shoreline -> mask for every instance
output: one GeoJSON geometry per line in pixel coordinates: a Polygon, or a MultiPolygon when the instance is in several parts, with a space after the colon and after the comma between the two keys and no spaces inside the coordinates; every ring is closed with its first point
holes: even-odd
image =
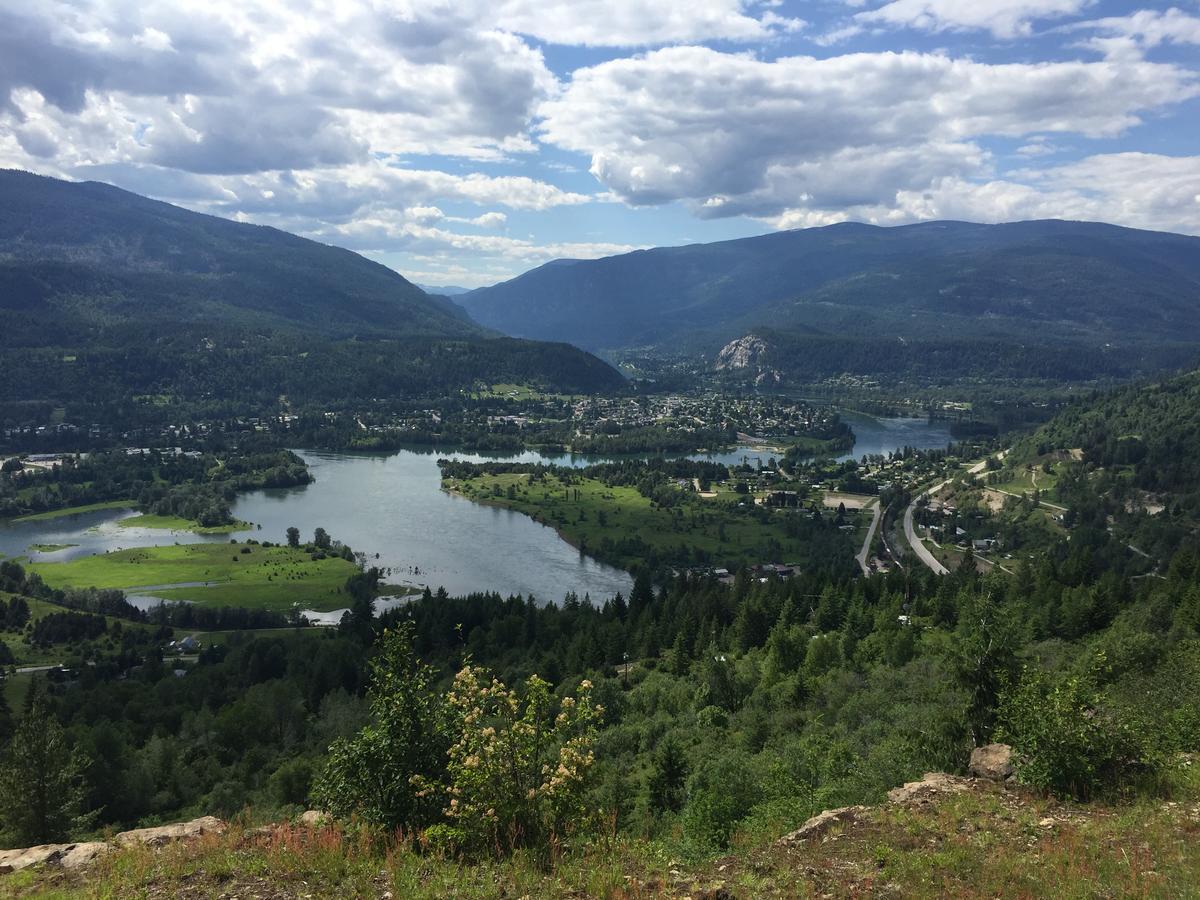
{"type": "Polygon", "coordinates": [[[446,479],[442,479],[441,490],[448,494],[479,505],[502,509],[521,515],[534,522],[545,527],[552,529],[559,538],[585,556],[598,563],[631,575],[628,569],[602,558],[580,547],[579,543],[568,536],[558,527],[513,507],[497,501],[491,498],[477,499],[467,495],[452,487],[447,486],[446,479]]]}

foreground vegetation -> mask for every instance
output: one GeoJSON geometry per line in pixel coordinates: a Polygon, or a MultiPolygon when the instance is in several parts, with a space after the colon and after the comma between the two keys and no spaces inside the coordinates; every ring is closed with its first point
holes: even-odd
{"type": "MultiPolygon", "coordinates": [[[[967,568],[945,578],[902,572],[848,581],[815,572],[761,583],[742,572],[731,589],[705,578],[680,578],[658,591],[643,577],[630,596],[595,606],[569,596],[561,606],[540,607],[517,598],[426,596],[376,619],[358,602],[337,630],[259,635],[204,649],[180,678],[152,652],[84,668],[74,681],[41,687],[43,701],[11,717],[35,716],[39,733],[59,723],[79,754],[84,794],[70,800],[92,829],[201,814],[233,815],[249,805],[262,817],[278,817],[336,795],[342,808],[386,831],[421,833],[447,852],[477,847],[488,817],[469,828],[445,812],[484,789],[455,774],[454,736],[450,680],[467,665],[488,667],[506,685],[530,684],[514,694],[518,719],[536,693],[534,672],[554,689],[535,705],[549,722],[591,680],[590,700],[604,711],[580,753],[595,757],[573,795],[608,823],[587,825],[664,843],[670,853],[701,861],[754,835],[782,835],[822,808],[880,800],[889,788],[929,770],[961,771],[972,745],[1003,735],[1025,755],[1020,777],[1045,792],[1099,799],[1170,791],[1172,759],[1200,746],[1200,598],[1195,554],[1181,548],[1164,579],[1132,581],[1116,595],[1111,577],[1067,584],[1053,567],[983,578],[967,568]],[[381,634],[411,627],[413,656],[398,656],[381,634]],[[377,773],[369,785],[333,778],[340,758],[343,771],[377,773]],[[372,703],[364,701],[368,659],[377,661],[372,703]],[[423,743],[387,739],[397,721],[423,743]],[[415,806],[416,775],[435,791],[415,806]],[[1093,612],[1077,637],[1079,605],[1093,612]]],[[[583,835],[566,827],[540,846],[570,845],[583,835]]],[[[503,735],[500,709],[481,717],[503,735]]],[[[10,841],[54,835],[10,835],[10,841]]],[[[588,818],[565,819],[582,829],[588,818]]]]}
{"type": "Polygon", "coordinates": [[[781,845],[754,835],[739,843],[737,854],[706,863],[679,857],[663,844],[617,835],[563,851],[550,868],[532,853],[477,861],[471,866],[333,825],[282,825],[260,835],[240,823],[226,833],[156,850],[134,846],[104,857],[84,873],[25,871],[7,878],[12,895],[25,898],[77,897],[116,898],[146,893],[214,895],[339,897],[392,895],[399,897],[675,897],[690,896],[775,897],[850,896],[883,891],[903,897],[1094,896],[1188,896],[1200,888],[1200,861],[1190,847],[1200,836],[1200,796],[1193,778],[1170,800],[1082,806],[997,787],[983,787],[917,808],[886,806],[864,812],[850,825],[836,827],[825,839],[781,845]]]}
{"type": "MultiPolygon", "coordinates": [[[[336,629],[254,632],[203,646],[188,659],[163,656],[171,622],[131,612],[118,593],[63,590],[9,561],[0,563],[6,622],[26,596],[64,607],[40,620],[90,646],[89,664],[56,680],[36,679],[16,703],[0,704],[0,817],[8,843],[21,845],[204,814],[273,822],[317,806],[335,813],[339,826],[216,838],[183,855],[123,851],[105,860],[95,882],[13,880],[31,891],[90,890],[93,884],[246,892],[308,880],[310,892],[498,893],[648,895],[727,889],[748,896],[897,890],[906,895],[990,895],[1011,890],[1081,896],[1101,889],[1169,895],[1200,890],[1191,842],[1198,831],[1195,756],[1200,748],[1200,560],[1188,503],[1125,512],[1112,476],[1147,478],[1139,463],[1101,456],[1073,430],[1051,441],[1046,429],[1037,448],[1065,513],[1020,555],[983,574],[968,549],[947,576],[910,566],[858,577],[853,569],[814,559],[786,579],[742,566],[726,581],[702,565],[671,575],[655,527],[683,545],[721,511],[772,527],[776,511],[747,502],[758,489],[721,486],[700,464],[630,463],[584,470],[443,467],[448,479],[528,477],[488,488],[506,502],[540,504],[561,527],[594,522],[618,496],[628,502],[616,516],[654,516],[637,535],[648,547],[631,593],[595,601],[568,594],[554,607],[488,593],[456,598],[431,591],[375,618],[370,607],[380,572],[356,567],[343,585],[350,611],[336,629]],[[780,846],[774,842],[823,809],[883,801],[890,789],[927,771],[963,772],[972,748],[996,740],[1014,746],[1019,796],[997,788],[952,798],[934,808],[881,807],[818,844],[780,846]],[[1130,523],[1155,529],[1154,563],[1129,545],[1130,523]],[[108,619],[166,628],[154,645],[123,624],[118,642],[108,619]],[[40,808],[28,799],[36,776],[52,787],[40,808]]],[[[235,579],[281,550],[311,559],[326,537],[308,547],[210,544],[205,565],[235,579]]],[[[167,561],[112,554],[88,561],[92,585],[134,569],[140,581],[167,561]]],[[[965,490],[1033,475],[1015,455],[952,479],[965,490]]],[[[1155,421],[1185,436],[1200,407],[1177,407],[1171,416],[1143,416],[1139,439],[1147,448],[1167,445],[1155,421]]],[[[907,453],[865,467],[898,484],[948,460],[907,453]]],[[[830,513],[785,507],[777,517],[841,539],[830,513]]],[[[1170,493],[1190,497],[1197,488],[1190,463],[1171,473],[1170,493]]],[[[829,474],[844,491],[862,475],[854,466],[831,466],[829,474]]],[[[996,513],[1043,516],[1038,498],[1013,498],[1024,506],[996,513]]],[[[880,501],[908,504],[902,485],[880,501]]],[[[160,615],[199,616],[201,606],[160,615]]]]}

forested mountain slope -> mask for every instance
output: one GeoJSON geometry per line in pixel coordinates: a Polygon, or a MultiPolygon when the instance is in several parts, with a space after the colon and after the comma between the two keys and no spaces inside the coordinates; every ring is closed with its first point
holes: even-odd
{"type": "MultiPolygon", "coordinates": [[[[681,344],[712,354],[726,342],[765,327],[789,339],[801,335],[819,356],[824,343],[840,340],[943,341],[965,349],[988,343],[1019,347],[1062,344],[1140,353],[1148,343],[1152,350],[1142,369],[1176,362],[1179,343],[1195,347],[1200,339],[1200,238],[1135,230],[1102,224],[1051,220],[989,225],[942,221],[889,228],[850,223],[715,243],[642,251],[591,261],[560,259],[499,285],[461,295],[457,300],[482,324],[520,336],[567,340],[592,350],[681,344]]],[[[1088,365],[1131,367],[1115,354],[1088,365]]],[[[840,359],[845,351],[831,346],[827,351],[840,359]]],[[[835,360],[820,366],[839,372],[835,360]]]]}
{"type": "MultiPolygon", "coordinates": [[[[621,377],[604,363],[571,347],[503,339],[481,327],[446,298],[430,296],[392,270],[349,251],[268,228],[198,214],[99,183],[70,183],[16,171],[0,171],[0,364],[10,374],[0,399],[12,403],[99,403],[141,395],[271,403],[280,395],[317,401],[458,389],[476,380],[529,382],[569,390],[613,389],[621,377]]],[[[24,421],[20,409],[1,418],[24,421]]]]}
{"type": "Polygon", "coordinates": [[[0,306],[8,325],[5,345],[42,343],[47,327],[80,335],[129,321],[167,326],[208,322],[308,329],[334,337],[367,331],[467,337],[484,333],[451,304],[430,297],[397,273],[356,254],[270,228],[198,214],[99,183],[71,183],[15,171],[0,171],[0,306]]]}
{"type": "Polygon", "coordinates": [[[1022,444],[1021,449],[1027,457],[1074,451],[1089,468],[1119,475],[1128,488],[1170,498],[1174,507],[1200,517],[1200,388],[1200,369],[1160,382],[1134,385],[1072,405],[1022,444]]]}

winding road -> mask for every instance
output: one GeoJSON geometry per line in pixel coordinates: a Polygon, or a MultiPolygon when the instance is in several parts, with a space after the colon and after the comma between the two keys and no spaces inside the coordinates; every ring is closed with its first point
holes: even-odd
{"type": "MultiPolygon", "coordinates": [[[[917,536],[913,524],[913,515],[917,504],[922,497],[933,495],[953,479],[947,479],[918,494],[906,508],[903,520],[905,539],[919,560],[936,574],[943,575],[949,574],[949,570],[934,556],[917,536]]],[[[973,475],[981,474],[986,470],[988,459],[986,458],[968,467],[967,473],[973,475]]],[[[1005,450],[996,455],[996,459],[1003,460],[1009,451],[1005,450]]]]}
{"type": "Polygon", "coordinates": [[[905,539],[919,560],[936,574],[943,575],[949,574],[949,570],[939,561],[933,555],[918,538],[913,527],[913,516],[916,505],[921,498],[935,493],[948,483],[948,479],[939,483],[917,495],[905,510],[903,521],[905,539]]]}

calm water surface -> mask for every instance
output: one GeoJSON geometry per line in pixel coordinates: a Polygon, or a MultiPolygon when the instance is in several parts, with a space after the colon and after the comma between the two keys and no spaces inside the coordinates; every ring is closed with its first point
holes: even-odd
{"type": "MultiPolygon", "coordinates": [[[[258,525],[252,536],[282,543],[289,525],[298,527],[307,537],[318,525],[340,540],[370,555],[372,563],[391,570],[388,583],[443,587],[453,595],[488,590],[558,601],[569,591],[602,599],[632,587],[628,573],[583,556],[551,529],[518,513],[477,504],[441,491],[436,459],[446,456],[473,461],[496,460],[586,465],[597,459],[531,452],[497,458],[461,453],[403,451],[386,456],[311,452],[302,452],[316,480],[306,487],[251,492],[240,496],[232,509],[235,517],[258,525]]],[[[106,551],[174,542],[226,542],[230,538],[121,526],[132,511],[107,510],[39,522],[0,523],[0,554],[44,561],[60,561],[106,551]],[[30,551],[31,544],[70,544],[76,546],[48,553],[30,551]]],[[[919,419],[880,419],[855,413],[842,413],[858,437],[853,451],[842,458],[885,453],[907,446],[923,449],[941,448],[951,441],[948,426],[919,419]]],[[[728,464],[766,462],[772,453],[744,449],[703,456],[728,464]]]]}
{"type": "MultiPolygon", "coordinates": [[[[837,457],[838,461],[861,458],[865,455],[883,455],[907,447],[920,450],[943,449],[954,440],[950,433],[948,422],[931,423],[925,418],[878,418],[861,413],[839,410],[840,418],[851,427],[857,439],[853,450],[837,457]]],[[[755,467],[760,461],[764,466],[770,458],[781,456],[777,452],[740,447],[728,452],[694,455],[695,459],[708,459],[728,465],[738,465],[744,462],[755,467]]]]}
{"type": "Polygon", "coordinates": [[[839,416],[854,430],[856,442],[852,451],[841,456],[838,460],[860,459],[865,455],[884,455],[908,447],[919,450],[941,450],[956,439],[950,434],[950,422],[930,422],[925,418],[879,418],[855,412],[841,411],[839,416]]]}
{"type": "MultiPolygon", "coordinates": [[[[601,599],[631,588],[632,580],[625,571],[592,560],[558,537],[557,532],[516,512],[477,504],[440,490],[439,456],[478,461],[486,458],[469,454],[402,451],[388,456],[302,452],[316,480],[306,487],[252,492],[241,496],[232,509],[235,517],[260,524],[262,538],[281,541],[292,524],[306,533],[319,526],[357,550],[380,556],[371,563],[393,570],[387,582],[442,586],[453,595],[488,589],[558,602],[569,590],[601,599]]],[[[535,452],[502,458],[517,461],[552,461],[535,452]]]]}
{"type": "Polygon", "coordinates": [[[189,532],[174,532],[169,530],[121,526],[121,522],[138,514],[133,510],[102,510],[41,521],[17,522],[0,520],[0,554],[7,557],[26,556],[35,561],[58,562],[112,550],[174,543],[228,542],[229,535],[199,535],[189,532]],[[50,545],[75,545],[53,552],[36,552],[29,549],[33,544],[50,545]]]}

